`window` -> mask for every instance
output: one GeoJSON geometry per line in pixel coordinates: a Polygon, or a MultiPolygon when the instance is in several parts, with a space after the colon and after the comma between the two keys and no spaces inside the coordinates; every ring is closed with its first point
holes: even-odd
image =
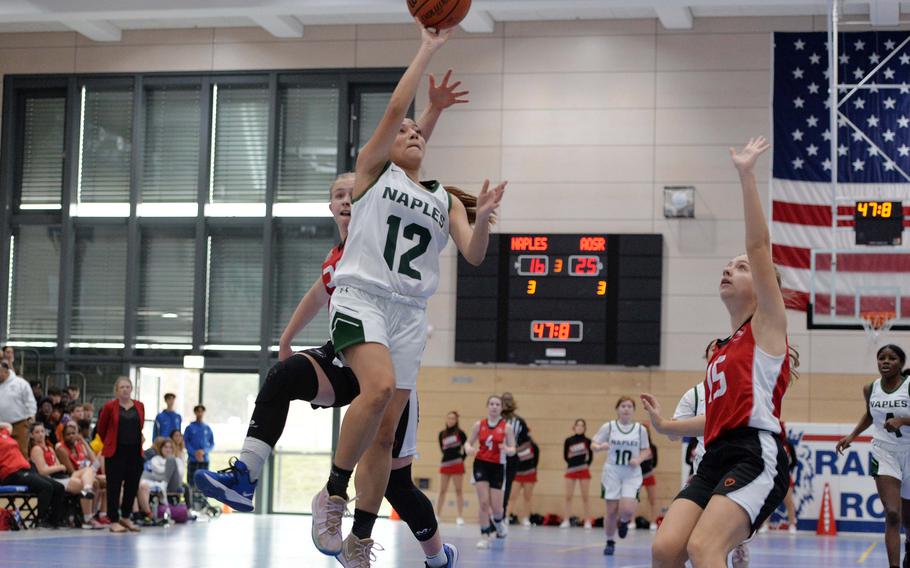
{"type": "Polygon", "coordinates": [[[210,237],[208,254],[207,313],[206,344],[259,347],[262,295],[262,235],[260,230],[230,230],[220,232],[210,237]]]}
{"type": "Polygon", "coordinates": [[[207,407],[205,422],[211,427],[215,444],[215,451],[210,454],[210,468],[214,470],[226,467],[230,457],[238,455],[244,441],[259,387],[259,373],[220,373],[204,372],[202,380],[202,403],[207,407]]]}
{"type": "Polygon", "coordinates": [[[123,339],[126,286],[127,242],[126,228],[122,226],[93,226],[76,228],[72,317],[70,338],[73,343],[105,343],[122,344],[123,339]]]}
{"type": "Polygon", "coordinates": [[[193,230],[167,232],[159,228],[145,228],[142,233],[140,256],[140,281],[136,337],[137,344],[179,344],[190,345],[192,341],[194,287],[195,245],[193,230]]]}
{"type": "Polygon", "coordinates": [[[22,226],[11,240],[11,282],[7,336],[12,340],[54,342],[57,336],[57,326],[60,256],[60,228],[56,226],[22,226]]]}
{"type": "Polygon", "coordinates": [[[357,115],[358,135],[358,149],[363,147],[373,134],[385,112],[392,94],[390,90],[384,90],[378,91],[370,90],[359,93],[358,103],[359,114],[357,115]]]}
{"type": "MultiPolygon", "coordinates": [[[[145,115],[146,119],[142,185],[140,201],[144,203],[196,203],[198,195],[201,115],[201,91],[199,85],[183,87],[159,87],[146,90],[145,115]]],[[[190,213],[195,216],[195,208],[190,208],[190,213]]]]}
{"type": "MultiPolygon", "coordinates": [[[[322,277],[322,264],[328,252],[338,242],[337,231],[332,220],[326,219],[299,225],[283,225],[276,232],[275,247],[273,251],[274,265],[272,284],[273,327],[271,340],[277,345],[283,330],[300,301],[316,280],[322,277]]],[[[323,345],[329,338],[329,331],[327,310],[321,310],[314,320],[294,339],[294,345],[299,346],[323,345]]]]}
{"type": "Polygon", "coordinates": [[[329,201],[328,189],[336,176],[338,165],[338,141],[339,93],[337,88],[309,88],[290,86],[281,89],[279,96],[279,144],[277,190],[276,203],[325,203],[329,201]]]}
{"type": "MultiPolygon", "coordinates": [[[[77,203],[128,204],[130,195],[132,140],[133,89],[99,89],[84,87],[82,93],[80,150],[77,203]]],[[[90,214],[94,214],[98,209],[89,208],[90,214]]],[[[128,206],[123,214],[128,215],[128,206]]]]}
{"type": "Polygon", "coordinates": [[[266,86],[217,85],[213,89],[214,111],[213,130],[212,169],[210,196],[210,203],[264,203],[266,189],[269,121],[269,92],[266,86]]]}
{"type": "Polygon", "coordinates": [[[20,191],[20,209],[60,209],[63,182],[66,96],[34,97],[25,98],[20,191]]]}

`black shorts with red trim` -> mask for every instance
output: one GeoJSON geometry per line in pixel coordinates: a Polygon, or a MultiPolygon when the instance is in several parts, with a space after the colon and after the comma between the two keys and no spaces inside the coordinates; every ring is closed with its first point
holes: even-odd
{"type": "Polygon", "coordinates": [[[473,463],[473,479],[475,483],[484,482],[489,483],[490,489],[502,489],[505,477],[505,464],[494,463],[481,460],[475,459],[473,463]]]}
{"type": "Polygon", "coordinates": [[[757,530],[785,498],[789,485],[788,457],[778,434],[753,428],[740,428],[726,433],[714,440],[708,448],[695,475],[677,497],[692,501],[704,509],[714,495],[726,496],[742,507],[749,516],[752,532],[757,530]]]}

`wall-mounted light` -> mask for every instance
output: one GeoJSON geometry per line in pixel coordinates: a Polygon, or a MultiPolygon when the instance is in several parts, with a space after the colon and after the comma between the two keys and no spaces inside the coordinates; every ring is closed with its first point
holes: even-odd
{"type": "Polygon", "coordinates": [[[665,218],[695,218],[695,190],[694,186],[664,186],[664,214],[665,218]]]}

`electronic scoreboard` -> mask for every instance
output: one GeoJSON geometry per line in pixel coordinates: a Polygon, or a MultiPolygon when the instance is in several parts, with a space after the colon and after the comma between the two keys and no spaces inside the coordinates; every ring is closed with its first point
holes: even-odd
{"type": "Polygon", "coordinates": [[[899,201],[857,201],[855,205],[854,214],[855,244],[859,245],[882,246],[896,246],[901,245],[904,226],[903,204],[899,201]]]}
{"type": "Polygon", "coordinates": [[[527,364],[658,365],[660,357],[660,333],[663,241],[660,234],[493,234],[484,264],[475,268],[460,257],[458,263],[455,360],[460,362],[515,363],[527,364]]]}

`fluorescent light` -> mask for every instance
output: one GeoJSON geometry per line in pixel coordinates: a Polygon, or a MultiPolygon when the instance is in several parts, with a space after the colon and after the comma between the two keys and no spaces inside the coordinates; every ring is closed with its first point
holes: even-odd
{"type": "Polygon", "coordinates": [[[332,217],[328,202],[324,203],[275,203],[273,206],[273,217],[332,217]]]}
{"type": "Polygon", "coordinates": [[[8,341],[4,344],[15,347],[30,347],[51,348],[55,348],[58,344],[55,342],[29,341],[8,341]]]}
{"type": "Polygon", "coordinates": [[[133,344],[135,349],[161,350],[192,350],[192,344],[160,344],[154,343],[150,344],[142,343],[133,344]]]}
{"type": "Polygon", "coordinates": [[[20,210],[61,210],[63,205],[59,204],[21,204],[19,207],[20,210]]]}
{"type": "MultiPolygon", "coordinates": [[[[297,352],[318,347],[314,345],[304,346],[296,346],[292,345],[290,349],[294,352],[297,352]]],[[[281,349],[276,345],[274,345],[269,348],[269,352],[277,352],[281,349]]]]}
{"type": "Polygon", "coordinates": [[[125,347],[125,343],[105,342],[70,342],[67,347],[70,348],[94,348],[117,349],[121,349],[125,347]]]}
{"type": "Polygon", "coordinates": [[[255,352],[260,351],[261,347],[254,345],[236,345],[214,344],[204,345],[203,349],[207,351],[232,351],[255,352]]]}
{"type": "Polygon", "coordinates": [[[167,203],[141,203],[137,205],[137,216],[142,217],[194,217],[198,215],[198,204],[194,203],[181,202],[167,203]]]}
{"type": "Polygon", "coordinates": [[[183,359],[183,367],[187,369],[204,369],[205,364],[205,360],[204,356],[198,355],[185,355],[183,359]]]}
{"type": "Polygon", "coordinates": [[[178,314],[169,312],[170,313],[163,313],[162,312],[161,317],[167,319],[176,319],[179,317],[178,314]]]}
{"type": "Polygon", "coordinates": [[[74,217],[129,217],[130,211],[130,203],[79,203],[71,205],[70,214],[74,217]]]}
{"type": "Polygon", "coordinates": [[[209,203],[205,205],[204,211],[205,217],[265,217],[266,211],[266,207],[264,203],[209,203]]]}

